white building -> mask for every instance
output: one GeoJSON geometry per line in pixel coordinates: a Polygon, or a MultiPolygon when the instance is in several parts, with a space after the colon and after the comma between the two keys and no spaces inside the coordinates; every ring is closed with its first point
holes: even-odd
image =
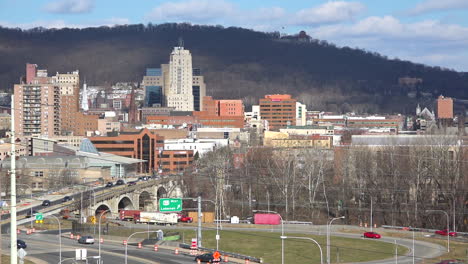
{"type": "Polygon", "coordinates": [[[299,102],[296,102],[296,126],[305,126],[306,124],[306,114],[307,110],[306,105],[299,102]]]}
{"type": "Polygon", "coordinates": [[[215,149],[227,146],[229,143],[229,139],[199,139],[201,140],[195,139],[169,139],[164,141],[164,150],[193,150],[194,154],[198,152],[199,155],[202,156],[208,152],[215,150],[215,149]]]}
{"type": "Polygon", "coordinates": [[[194,99],[192,87],[193,80],[192,73],[192,57],[189,50],[186,50],[182,47],[175,47],[170,56],[169,69],[169,85],[165,87],[165,93],[168,107],[174,107],[178,111],[194,111],[194,99]]]}

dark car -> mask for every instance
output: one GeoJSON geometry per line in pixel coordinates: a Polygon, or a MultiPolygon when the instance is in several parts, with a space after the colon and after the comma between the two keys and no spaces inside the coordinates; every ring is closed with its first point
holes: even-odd
{"type": "Polygon", "coordinates": [[[139,177],[138,180],[139,181],[148,181],[149,179],[149,177],[145,176],[141,176],[143,177],[139,177]]]}
{"type": "Polygon", "coordinates": [[[107,188],[113,187],[114,184],[112,182],[108,182],[105,186],[107,188]]]}
{"type": "MultiPolygon", "coordinates": [[[[212,263],[214,259],[213,253],[207,253],[205,254],[199,255],[195,257],[195,261],[201,260],[199,261],[201,262],[205,262],[212,263]]],[[[222,262],[222,258],[220,256],[219,258],[219,262],[222,262]]]]}
{"type": "Polygon", "coordinates": [[[124,180],[120,179],[116,181],[116,185],[124,185],[125,184],[124,180]]]}
{"type": "Polygon", "coordinates": [[[128,181],[128,186],[132,186],[137,184],[137,182],[135,181],[130,181],[129,183],[128,181]]]}
{"type": "Polygon", "coordinates": [[[73,200],[70,196],[65,196],[62,200],[63,202],[67,202],[73,200]]]}
{"type": "Polygon", "coordinates": [[[50,206],[51,205],[51,201],[49,200],[45,200],[42,202],[42,206],[50,206]]]}
{"type": "Polygon", "coordinates": [[[82,236],[78,241],[78,243],[83,244],[94,244],[94,238],[91,236],[82,236]]]}
{"type": "Polygon", "coordinates": [[[26,218],[29,218],[33,216],[37,213],[39,213],[35,210],[32,210],[32,213],[31,210],[28,210],[27,215],[26,213],[26,218]]]}
{"type": "Polygon", "coordinates": [[[21,240],[17,240],[17,248],[19,249],[23,248],[23,249],[27,248],[27,246],[25,242],[26,241],[21,240]]]}

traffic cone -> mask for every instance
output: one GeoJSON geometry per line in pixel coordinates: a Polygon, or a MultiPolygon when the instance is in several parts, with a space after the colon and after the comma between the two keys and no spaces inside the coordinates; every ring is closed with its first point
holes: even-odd
{"type": "Polygon", "coordinates": [[[359,226],[362,227],[362,222],[361,223],[360,221],[359,226]]]}
{"type": "Polygon", "coordinates": [[[20,234],[21,232],[21,230],[19,229],[17,229],[17,234],[20,234]]]}
{"type": "Polygon", "coordinates": [[[156,243],[154,246],[154,251],[157,252],[158,250],[158,246],[156,243]]]}
{"type": "Polygon", "coordinates": [[[70,233],[70,239],[73,239],[74,237],[73,233],[70,233]]]}
{"type": "Polygon", "coordinates": [[[35,228],[32,228],[32,233],[35,233],[36,232],[35,228]]]}
{"type": "Polygon", "coordinates": [[[377,228],[377,224],[374,224],[374,228],[377,228]]]}
{"type": "Polygon", "coordinates": [[[29,235],[30,235],[30,230],[28,228],[26,234],[29,235]]]}
{"type": "Polygon", "coordinates": [[[78,241],[80,239],[80,235],[77,235],[76,238],[78,241]]]}
{"type": "Polygon", "coordinates": [[[224,262],[228,262],[228,255],[225,255],[224,258],[224,262]]]}
{"type": "Polygon", "coordinates": [[[127,245],[127,240],[123,240],[123,245],[127,245]]]}
{"type": "Polygon", "coordinates": [[[366,222],[364,225],[367,229],[368,225],[366,222]]]}
{"type": "Polygon", "coordinates": [[[197,259],[197,264],[201,264],[201,260],[199,259],[197,259]]]}
{"type": "Polygon", "coordinates": [[[250,263],[249,259],[245,259],[245,264],[249,264],[250,263]]]}
{"type": "Polygon", "coordinates": [[[174,254],[177,255],[179,254],[179,252],[178,248],[175,248],[174,254]]]}
{"type": "Polygon", "coordinates": [[[102,237],[100,240],[101,245],[104,241],[104,239],[102,237]]]}
{"type": "Polygon", "coordinates": [[[141,250],[142,246],[141,242],[140,241],[138,244],[138,248],[140,248],[141,250]]]}

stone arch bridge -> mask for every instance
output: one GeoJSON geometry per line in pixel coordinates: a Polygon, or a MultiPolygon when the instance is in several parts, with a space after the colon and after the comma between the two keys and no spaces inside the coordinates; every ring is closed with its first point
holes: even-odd
{"type": "Polygon", "coordinates": [[[96,215],[108,209],[112,215],[117,215],[119,210],[138,210],[155,211],[158,207],[159,198],[164,198],[168,197],[175,198],[181,198],[183,194],[181,186],[183,181],[166,178],[158,179],[159,180],[151,179],[148,181],[143,181],[139,182],[135,185],[129,186],[127,185],[115,186],[111,188],[101,188],[94,191],[87,191],[83,198],[83,202],[80,201],[75,203],[75,209],[78,210],[82,206],[84,215],[88,216],[92,215],[96,215]]]}

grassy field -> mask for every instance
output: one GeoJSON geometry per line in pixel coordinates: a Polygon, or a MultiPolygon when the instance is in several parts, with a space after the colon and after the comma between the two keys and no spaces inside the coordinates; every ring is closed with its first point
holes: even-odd
{"type": "MultiPolygon", "coordinates": [[[[2,259],[2,263],[10,263],[10,256],[2,255],[1,258],[2,259]]],[[[33,264],[35,263],[28,260],[25,260],[24,263],[27,264],[33,264]]],[[[19,264],[19,259],[18,262],[19,264]]]]}
{"type": "MultiPolygon", "coordinates": [[[[234,252],[259,258],[263,258],[264,262],[270,264],[281,263],[281,241],[279,238],[279,233],[263,232],[225,231],[220,231],[219,249],[225,251],[234,252]]],[[[367,239],[354,239],[335,237],[331,236],[331,262],[336,263],[357,262],[389,258],[394,256],[395,249],[393,244],[386,243],[375,240],[367,239]]],[[[320,252],[314,241],[305,240],[287,239],[285,242],[285,263],[320,263],[320,252]]],[[[202,232],[204,244],[203,247],[216,248],[215,230],[202,232]]],[[[324,263],[326,258],[326,236],[309,236],[294,234],[285,234],[292,236],[309,237],[314,239],[322,246],[324,263]]],[[[187,230],[173,230],[179,231],[186,243],[190,243],[192,237],[195,237],[195,231],[187,230]]],[[[406,248],[399,246],[398,250],[400,254],[406,254],[406,248]]]]}

